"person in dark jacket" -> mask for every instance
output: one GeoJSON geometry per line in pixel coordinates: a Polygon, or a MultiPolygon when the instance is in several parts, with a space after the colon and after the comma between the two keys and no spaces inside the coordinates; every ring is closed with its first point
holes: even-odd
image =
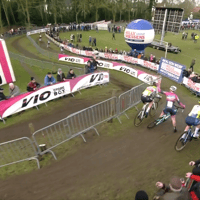
{"type": "Polygon", "coordinates": [[[137,192],[135,198],[135,200],[149,200],[148,196],[146,192],[142,190],[141,190],[137,192]]]}
{"type": "Polygon", "coordinates": [[[93,57],[91,61],[91,72],[93,72],[97,70],[97,66],[99,63],[96,59],[96,57],[93,57]]]}
{"type": "Polygon", "coordinates": [[[69,73],[68,71],[67,79],[72,79],[76,78],[76,76],[73,70],[74,69],[70,69],[69,73]]]}
{"type": "Polygon", "coordinates": [[[193,73],[194,69],[194,66],[196,62],[196,59],[193,59],[191,63],[190,68],[192,71],[193,73]]]}
{"type": "Polygon", "coordinates": [[[63,73],[61,68],[59,68],[57,74],[57,82],[61,82],[67,80],[65,78],[65,74],[63,73]]]}
{"type": "Polygon", "coordinates": [[[2,84],[2,79],[0,74],[0,84],[2,84]]]}
{"type": "Polygon", "coordinates": [[[4,89],[2,88],[0,88],[0,101],[5,100],[7,99],[3,92],[4,89]]]}
{"type": "Polygon", "coordinates": [[[90,59],[87,63],[87,65],[85,65],[85,74],[89,74],[90,72],[91,66],[91,62],[90,59]]]}
{"type": "Polygon", "coordinates": [[[40,84],[36,82],[34,77],[31,77],[31,82],[28,83],[27,90],[29,92],[37,90],[37,88],[41,87],[40,86],[40,84]]]}

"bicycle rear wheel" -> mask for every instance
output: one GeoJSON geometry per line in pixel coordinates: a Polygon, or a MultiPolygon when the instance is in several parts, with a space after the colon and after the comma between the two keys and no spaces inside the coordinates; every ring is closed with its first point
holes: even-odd
{"type": "Polygon", "coordinates": [[[156,113],[158,106],[158,102],[154,102],[154,103],[151,108],[149,113],[151,117],[154,117],[156,113]]]}
{"type": "Polygon", "coordinates": [[[189,141],[188,132],[185,132],[182,134],[181,135],[176,142],[175,146],[175,150],[179,152],[179,151],[183,150],[189,141]]]}
{"type": "Polygon", "coordinates": [[[142,111],[143,113],[142,109],[141,111],[138,111],[138,112],[134,119],[134,125],[137,127],[141,125],[144,118],[142,115],[142,111]]]}

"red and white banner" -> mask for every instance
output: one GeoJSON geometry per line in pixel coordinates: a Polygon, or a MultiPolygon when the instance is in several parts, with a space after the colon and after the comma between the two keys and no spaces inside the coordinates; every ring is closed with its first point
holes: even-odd
{"type": "Polygon", "coordinates": [[[191,80],[191,79],[184,77],[183,80],[183,84],[187,87],[194,91],[199,92],[200,92],[200,83],[196,83],[191,80]]]}
{"type": "Polygon", "coordinates": [[[147,83],[148,84],[152,84],[152,82],[157,80],[159,76],[149,74],[140,70],[138,70],[138,74],[137,78],[143,82],[147,83]]]}
{"type": "Polygon", "coordinates": [[[15,77],[12,66],[9,55],[7,49],[5,41],[2,39],[0,39],[0,85],[2,85],[8,83],[14,82],[16,80],[15,77]]]}
{"type": "Polygon", "coordinates": [[[107,72],[97,72],[99,73],[95,73],[78,77],[74,79],[69,80],[49,86],[43,87],[33,92],[28,92],[12,98],[0,102],[0,114],[1,118],[4,118],[14,114],[22,111],[36,106],[47,102],[54,99],[61,97],[68,94],[73,93],[80,90],[97,85],[104,84],[109,82],[109,73],[107,72]]]}

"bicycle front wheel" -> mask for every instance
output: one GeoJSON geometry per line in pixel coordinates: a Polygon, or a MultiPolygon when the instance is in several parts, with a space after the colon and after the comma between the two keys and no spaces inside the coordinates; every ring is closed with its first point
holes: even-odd
{"type": "Polygon", "coordinates": [[[176,142],[175,146],[175,150],[179,152],[179,151],[183,150],[189,141],[188,134],[188,132],[185,132],[182,134],[181,135],[176,142]]]}
{"type": "Polygon", "coordinates": [[[157,124],[157,120],[156,120],[152,122],[146,127],[149,129],[154,128],[157,124]]]}
{"type": "Polygon", "coordinates": [[[150,113],[149,113],[151,117],[154,117],[156,113],[158,106],[158,102],[154,102],[154,103],[151,108],[150,111],[150,113]]]}
{"type": "Polygon", "coordinates": [[[134,121],[134,125],[137,127],[141,125],[144,118],[144,116],[142,116],[143,111],[138,111],[137,115],[135,117],[134,121]]]}

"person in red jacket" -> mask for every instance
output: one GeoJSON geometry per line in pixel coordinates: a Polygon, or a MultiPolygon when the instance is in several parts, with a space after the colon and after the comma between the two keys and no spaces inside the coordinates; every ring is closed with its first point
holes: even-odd
{"type": "Polygon", "coordinates": [[[31,82],[28,83],[27,90],[29,92],[37,90],[37,88],[41,87],[40,86],[40,84],[36,82],[34,77],[31,77],[31,82]]]}
{"type": "Polygon", "coordinates": [[[190,179],[195,181],[195,182],[191,188],[190,191],[190,195],[192,199],[193,200],[199,200],[200,198],[200,176],[192,174],[193,173],[189,172],[187,173],[186,174],[186,178],[190,178],[190,179]]]}

